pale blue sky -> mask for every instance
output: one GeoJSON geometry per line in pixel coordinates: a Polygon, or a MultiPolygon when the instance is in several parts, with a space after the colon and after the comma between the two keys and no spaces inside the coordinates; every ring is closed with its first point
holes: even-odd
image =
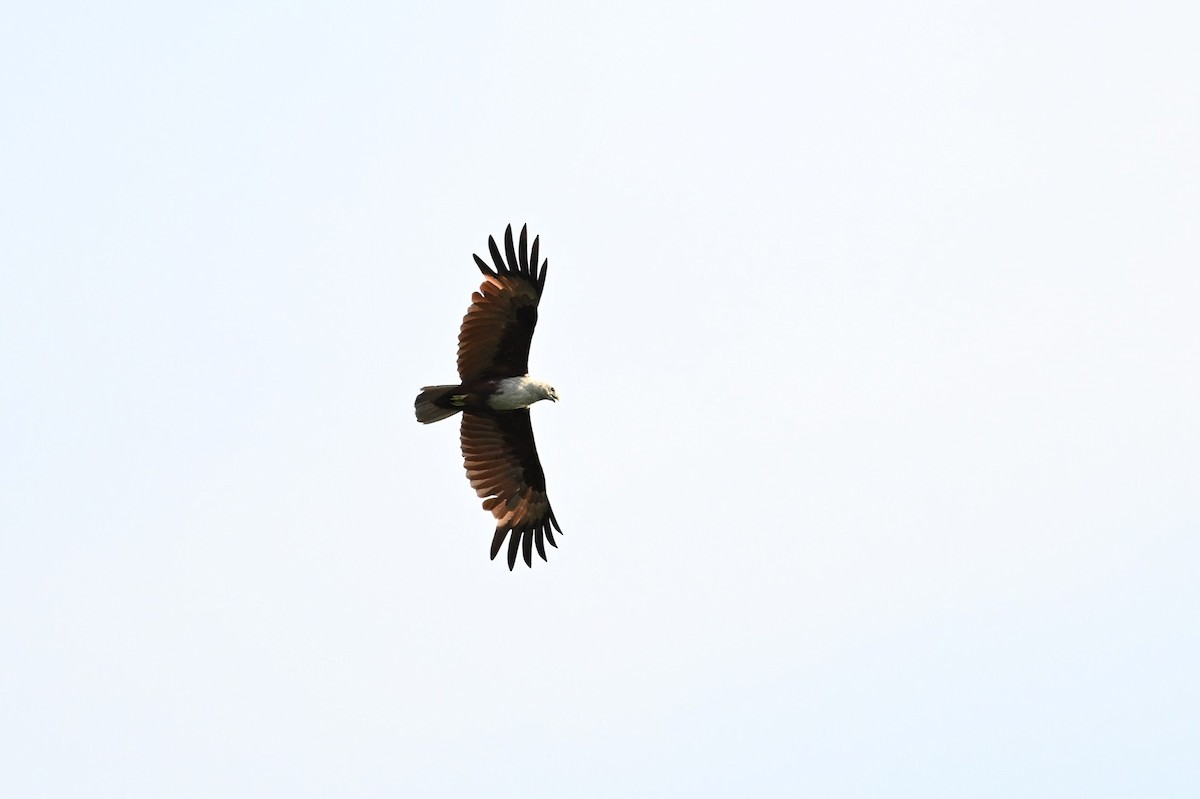
{"type": "Polygon", "coordinates": [[[0,771],[6,795],[26,797],[445,796],[1192,797],[1200,794],[1200,499],[1200,60],[1186,3],[516,4],[248,4],[26,4],[0,17],[0,634],[0,771]],[[551,266],[530,364],[564,399],[534,408],[534,426],[563,535],[549,562],[513,572],[487,558],[492,524],[463,476],[455,423],[417,426],[411,400],[421,385],[452,380],[457,328],[479,276],[470,258],[507,224],[528,222],[551,266]]]}

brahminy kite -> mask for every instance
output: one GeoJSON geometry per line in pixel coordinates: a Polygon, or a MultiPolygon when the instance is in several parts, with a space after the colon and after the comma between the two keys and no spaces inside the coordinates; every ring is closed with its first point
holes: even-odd
{"type": "Polygon", "coordinates": [[[551,385],[528,375],[528,356],[548,267],[548,259],[538,269],[539,237],[533,238],[531,251],[527,248],[527,228],[523,226],[515,249],[511,224],[504,234],[505,258],[491,235],[487,241],[494,266],[473,255],[485,279],[472,301],[460,329],[457,362],[460,384],[424,387],[414,402],[417,421],[428,424],[462,412],[460,438],[467,478],[497,522],[490,554],[494,560],[508,536],[507,559],[511,571],[520,550],[527,565],[532,566],[532,548],[546,561],[544,542],[557,547],[551,528],[562,533],[551,507],[531,425],[529,406],[540,400],[558,401],[557,392],[551,385]]]}

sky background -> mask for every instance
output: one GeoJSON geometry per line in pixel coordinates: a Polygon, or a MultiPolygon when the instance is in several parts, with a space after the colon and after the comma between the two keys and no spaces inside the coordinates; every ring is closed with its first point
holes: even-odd
{"type": "Polygon", "coordinates": [[[11,797],[782,796],[857,797],[1197,797],[1200,784],[1200,53],[1186,3],[250,3],[16,3],[0,14],[0,777],[11,797]],[[563,536],[532,570],[487,560],[493,524],[464,478],[455,422],[418,426],[411,405],[420,385],[453,381],[457,328],[480,277],[470,257],[511,222],[539,235],[551,266],[530,364],[564,399],[534,408],[534,428],[563,536]]]}

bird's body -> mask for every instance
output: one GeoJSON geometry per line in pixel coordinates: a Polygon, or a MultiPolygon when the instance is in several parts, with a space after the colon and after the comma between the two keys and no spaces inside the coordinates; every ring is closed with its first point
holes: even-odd
{"type": "Polygon", "coordinates": [[[525,408],[542,399],[557,401],[557,394],[554,388],[547,383],[525,375],[515,377],[482,379],[463,384],[424,387],[416,402],[417,419],[424,423],[440,420],[460,411],[510,411],[525,408]]]}
{"type": "Polygon", "coordinates": [[[462,412],[460,437],[468,479],[497,521],[491,552],[493,559],[508,536],[508,564],[512,570],[519,550],[531,566],[533,546],[545,561],[544,541],[556,546],[551,529],[561,532],[547,497],[544,476],[532,434],[528,407],[542,399],[557,401],[557,391],[547,383],[528,376],[528,354],[548,262],[537,268],[539,238],[534,239],[530,258],[525,227],[521,230],[519,249],[514,247],[511,225],[505,232],[506,261],[492,237],[488,237],[494,268],[475,255],[475,262],[486,278],[471,303],[460,330],[458,356],[459,384],[425,386],[415,400],[416,418],[429,424],[462,412]]]}

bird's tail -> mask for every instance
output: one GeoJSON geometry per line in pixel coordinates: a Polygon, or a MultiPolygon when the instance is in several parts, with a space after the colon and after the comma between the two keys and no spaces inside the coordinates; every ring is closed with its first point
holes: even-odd
{"type": "Polygon", "coordinates": [[[461,408],[450,405],[450,396],[460,390],[460,386],[456,385],[425,386],[415,400],[415,411],[417,420],[424,424],[435,422],[449,417],[460,411],[461,408]]]}

